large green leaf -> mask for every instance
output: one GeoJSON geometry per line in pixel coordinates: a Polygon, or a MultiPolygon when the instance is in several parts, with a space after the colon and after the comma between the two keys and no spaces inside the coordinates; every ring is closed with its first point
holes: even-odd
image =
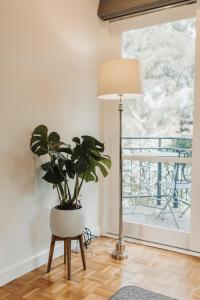
{"type": "Polygon", "coordinates": [[[84,159],[81,158],[76,161],[74,165],[75,170],[78,175],[82,174],[82,173],[86,172],[89,166],[88,158],[85,157],[84,159]]]}
{"type": "Polygon", "coordinates": [[[65,162],[66,171],[69,177],[69,178],[73,179],[75,176],[75,170],[73,162],[69,159],[68,158],[65,162]]]}
{"type": "Polygon", "coordinates": [[[55,184],[59,184],[64,181],[64,175],[62,175],[58,167],[59,166],[53,166],[52,169],[48,170],[44,176],[42,178],[49,183],[55,184]]]}
{"type": "Polygon", "coordinates": [[[47,134],[48,130],[46,126],[44,125],[38,125],[40,126],[36,127],[32,135],[31,141],[30,145],[32,152],[39,156],[43,155],[48,153],[48,149],[47,134]]]}
{"type": "Polygon", "coordinates": [[[72,154],[72,150],[70,146],[68,145],[60,145],[59,148],[56,148],[56,151],[60,153],[62,152],[68,154],[72,155],[70,154],[72,154]]]}
{"type": "Polygon", "coordinates": [[[77,144],[73,149],[72,151],[72,155],[71,158],[73,162],[77,161],[80,157],[81,155],[82,149],[81,151],[81,146],[77,144]]]}
{"type": "Polygon", "coordinates": [[[80,138],[76,137],[75,136],[72,140],[74,143],[79,144],[81,143],[80,138]]]}
{"type": "Polygon", "coordinates": [[[48,171],[52,169],[52,163],[51,162],[47,162],[41,165],[41,166],[44,171],[48,171]]]}
{"type": "Polygon", "coordinates": [[[60,142],[60,138],[59,134],[55,132],[51,132],[48,137],[48,142],[54,144],[58,144],[60,142]]]}
{"type": "Polygon", "coordinates": [[[83,140],[82,145],[83,148],[88,151],[88,150],[93,149],[95,149],[95,139],[91,137],[87,136],[84,136],[83,140]]]}
{"type": "Polygon", "coordinates": [[[34,130],[34,134],[38,134],[43,136],[47,138],[47,134],[48,130],[46,126],[44,125],[41,125],[37,126],[34,130]]]}
{"type": "Polygon", "coordinates": [[[86,182],[90,182],[94,181],[97,182],[98,180],[98,176],[90,169],[87,170],[87,171],[82,174],[81,173],[79,177],[83,178],[86,182]]]}
{"type": "Polygon", "coordinates": [[[48,153],[48,150],[45,145],[44,145],[40,143],[35,143],[31,145],[31,149],[33,153],[34,152],[36,155],[40,156],[44,155],[48,153]]]}
{"type": "Polygon", "coordinates": [[[96,139],[90,136],[82,136],[82,142],[77,138],[75,138],[76,142],[77,142],[76,145],[73,150],[72,156],[72,160],[74,161],[76,173],[87,182],[90,181],[98,181],[98,177],[96,173],[96,168],[99,168],[104,177],[108,175],[108,170],[111,166],[111,162],[110,157],[102,155],[102,154],[104,150],[104,144],[100,142],[96,139]]]}
{"type": "Polygon", "coordinates": [[[90,150],[90,156],[94,159],[98,161],[101,160],[101,155],[98,151],[92,150],[90,150]]]}
{"type": "Polygon", "coordinates": [[[102,143],[95,138],[94,137],[83,135],[85,136],[82,136],[84,142],[86,140],[91,142],[91,144],[92,142],[94,146],[93,149],[94,147],[97,151],[102,152],[104,151],[104,143],[102,143]]]}
{"type": "Polygon", "coordinates": [[[104,156],[106,155],[102,156],[101,157],[101,163],[105,165],[108,169],[110,169],[112,164],[111,160],[109,156],[104,156]]]}
{"type": "Polygon", "coordinates": [[[108,171],[107,170],[104,166],[104,165],[98,162],[96,162],[96,164],[99,168],[101,171],[101,172],[105,178],[108,174],[108,171]]]}
{"type": "Polygon", "coordinates": [[[96,149],[99,149],[97,150],[103,153],[105,148],[104,143],[99,142],[96,138],[95,141],[96,149]]]}
{"type": "Polygon", "coordinates": [[[83,174],[80,175],[81,178],[85,178],[83,179],[87,182],[90,182],[95,181],[95,177],[89,170],[83,174]]]}

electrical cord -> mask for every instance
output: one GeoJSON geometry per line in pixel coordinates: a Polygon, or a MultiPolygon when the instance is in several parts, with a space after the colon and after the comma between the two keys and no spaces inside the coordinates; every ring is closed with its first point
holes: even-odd
{"type": "Polygon", "coordinates": [[[84,244],[85,248],[87,249],[92,240],[93,240],[98,237],[92,234],[90,229],[89,228],[85,228],[83,232],[84,244]]]}

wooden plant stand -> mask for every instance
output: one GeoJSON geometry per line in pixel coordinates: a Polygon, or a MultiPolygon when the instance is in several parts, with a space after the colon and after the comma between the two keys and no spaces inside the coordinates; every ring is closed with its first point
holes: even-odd
{"type": "Polygon", "coordinates": [[[48,263],[47,269],[47,273],[49,273],[51,269],[51,266],[53,255],[55,244],[56,241],[64,241],[64,264],[66,264],[66,256],[67,258],[68,277],[68,280],[72,279],[71,278],[71,241],[74,240],[79,240],[81,253],[83,265],[84,270],[86,270],[86,264],[84,248],[83,240],[83,236],[81,235],[74,237],[69,237],[63,238],[52,235],[50,247],[48,263]]]}

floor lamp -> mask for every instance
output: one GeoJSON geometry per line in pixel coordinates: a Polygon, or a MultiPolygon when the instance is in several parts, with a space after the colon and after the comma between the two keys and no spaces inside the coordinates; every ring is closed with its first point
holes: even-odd
{"type": "Polygon", "coordinates": [[[97,98],[104,100],[118,100],[119,102],[119,163],[119,232],[118,239],[116,243],[116,247],[112,254],[113,257],[117,259],[124,259],[128,257],[125,247],[123,232],[123,206],[122,183],[122,170],[123,166],[122,157],[122,119],[123,105],[122,101],[125,99],[133,99],[135,95],[141,94],[141,85],[139,63],[136,59],[117,59],[115,60],[110,60],[103,62],[100,66],[99,70],[98,79],[97,98]]]}

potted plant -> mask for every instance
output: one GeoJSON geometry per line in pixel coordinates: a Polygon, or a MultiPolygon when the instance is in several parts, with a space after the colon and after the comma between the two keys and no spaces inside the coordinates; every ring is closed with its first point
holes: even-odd
{"type": "Polygon", "coordinates": [[[30,145],[32,152],[38,156],[46,156],[46,162],[41,164],[41,168],[45,173],[42,178],[53,186],[57,191],[59,202],[59,204],[52,208],[50,215],[50,226],[53,234],[60,237],[72,237],[82,234],[85,226],[85,217],[79,197],[82,186],[84,182],[98,181],[97,168],[102,173],[104,177],[108,175],[108,172],[111,167],[111,160],[109,156],[103,154],[104,152],[104,144],[93,137],[84,135],[80,138],[76,137],[72,138],[73,146],[67,144],[61,141],[58,133],[54,132],[48,133],[48,128],[44,125],[39,125],[33,132],[30,145]]]}

